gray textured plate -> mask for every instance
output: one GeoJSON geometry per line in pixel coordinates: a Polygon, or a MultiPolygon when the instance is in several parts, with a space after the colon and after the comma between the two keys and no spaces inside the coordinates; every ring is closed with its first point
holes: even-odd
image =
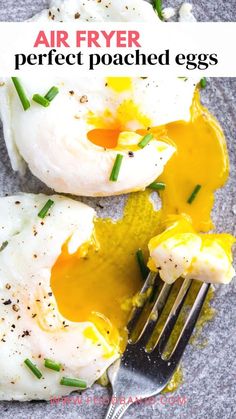
{"type": "MultiPolygon", "coordinates": [[[[236,337],[236,312],[234,308],[236,293],[236,281],[227,286],[218,287],[213,304],[217,311],[216,317],[203,328],[202,339],[207,338],[208,344],[202,350],[193,345],[188,347],[183,359],[184,373],[184,384],[173,394],[157,397],[154,404],[148,406],[144,404],[132,407],[128,411],[125,418],[133,418],[188,419],[213,418],[234,419],[236,415],[235,397],[236,389],[236,361],[235,357],[236,337]],[[182,406],[179,397],[183,398],[182,406]]],[[[218,79],[210,79],[206,89],[202,94],[203,101],[218,119],[223,127],[227,138],[231,162],[231,171],[230,178],[225,188],[217,192],[214,213],[214,221],[219,232],[227,231],[236,234],[235,218],[236,210],[236,137],[236,79],[218,79]]],[[[12,416],[20,419],[39,418],[75,418],[79,419],[102,418],[106,409],[107,390],[95,385],[94,388],[84,393],[82,406],[76,405],[72,400],[67,405],[59,404],[53,406],[47,402],[13,403],[0,402],[0,415],[2,419],[12,416]]],[[[1,195],[14,193],[19,191],[30,192],[46,192],[50,191],[29,173],[24,179],[12,171],[4,143],[2,131],[0,129],[0,191],[1,195]]],[[[195,0],[191,2],[194,6],[194,13],[198,20],[221,21],[235,21],[236,7],[235,0],[227,1],[222,0],[218,1],[212,0],[199,1],[195,0]]],[[[10,0],[6,1],[0,0],[0,21],[24,20],[48,5],[48,0],[10,0]]],[[[102,201],[104,209],[100,215],[108,215],[116,217],[121,215],[125,197],[116,197],[107,199],[83,199],[89,204],[100,211],[96,204],[102,201]]],[[[164,1],[164,5],[179,5],[181,1],[164,1]]]]}

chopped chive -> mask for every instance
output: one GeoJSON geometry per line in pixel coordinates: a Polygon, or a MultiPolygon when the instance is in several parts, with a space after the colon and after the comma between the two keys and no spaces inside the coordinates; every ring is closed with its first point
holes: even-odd
{"type": "Polygon", "coordinates": [[[44,206],[40,211],[38,214],[38,217],[41,217],[39,218],[44,219],[48,212],[50,208],[51,208],[54,203],[54,201],[53,201],[50,199],[49,199],[44,206]]]}
{"type": "Polygon", "coordinates": [[[140,249],[136,252],[136,256],[137,260],[140,270],[142,277],[145,280],[147,277],[149,273],[149,270],[146,265],[144,261],[144,258],[143,253],[141,249],[140,249]]]}
{"type": "Polygon", "coordinates": [[[4,241],[1,245],[0,248],[0,252],[2,252],[7,246],[8,245],[8,241],[4,241]]]}
{"type": "Polygon", "coordinates": [[[201,88],[205,88],[207,84],[207,81],[205,77],[200,80],[200,84],[201,88]]]}
{"type": "Polygon", "coordinates": [[[61,364],[57,363],[52,360],[48,359],[45,359],[44,361],[44,365],[45,367],[59,372],[61,369],[61,364]]]}
{"type": "Polygon", "coordinates": [[[50,102],[52,101],[59,92],[59,89],[56,87],[55,86],[51,87],[51,88],[44,97],[46,99],[50,102]]]}
{"type": "Polygon", "coordinates": [[[85,381],[79,379],[69,378],[63,377],[60,382],[60,384],[66,386],[77,387],[82,389],[86,389],[87,385],[85,381]]]}
{"type": "Polygon", "coordinates": [[[113,166],[113,168],[110,177],[110,181],[117,181],[119,174],[123,158],[123,155],[119,154],[117,154],[115,162],[113,166]]]}
{"type": "Polygon", "coordinates": [[[159,18],[162,20],[165,18],[163,18],[162,9],[162,0],[154,0],[153,6],[157,13],[159,18]]]}
{"type": "Polygon", "coordinates": [[[198,184],[197,186],[196,184],[196,186],[191,194],[188,199],[187,201],[190,205],[193,202],[196,197],[202,186],[198,184]]]}
{"type": "Polygon", "coordinates": [[[44,97],[38,94],[34,94],[33,98],[33,102],[34,101],[44,107],[48,107],[50,104],[49,100],[48,100],[44,97]]]}
{"type": "Polygon", "coordinates": [[[39,380],[42,376],[42,373],[40,371],[29,359],[25,359],[24,363],[26,364],[26,365],[39,380]]]}
{"type": "Polygon", "coordinates": [[[164,190],[166,186],[165,183],[159,182],[154,182],[152,183],[147,187],[154,190],[164,190]]]}
{"type": "Polygon", "coordinates": [[[153,138],[153,134],[149,133],[150,134],[145,135],[142,139],[138,144],[138,145],[140,148],[144,148],[153,138]]]}
{"type": "Polygon", "coordinates": [[[23,107],[23,109],[26,111],[29,107],[30,109],[30,102],[26,95],[26,94],[19,78],[17,77],[13,77],[11,78],[16,90],[23,107]]]}

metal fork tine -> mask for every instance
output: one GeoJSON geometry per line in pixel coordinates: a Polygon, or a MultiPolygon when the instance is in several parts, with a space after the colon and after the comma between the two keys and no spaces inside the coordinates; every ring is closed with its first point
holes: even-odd
{"type": "MultiPolygon", "coordinates": [[[[135,326],[143,309],[143,306],[139,307],[135,307],[132,311],[130,317],[130,319],[127,326],[128,331],[131,333],[135,326]]],[[[157,273],[150,272],[142,288],[139,293],[139,295],[145,294],[149,287],[153,285],[157,276],[157,273]]]]}
{"type": "Polygon", "coordinates": [[[203,305],[210,287],[210,284],[204,282],[200,289],[193,305],[187,319],[183,328],[176,344],[169,359],[172,363],[177,364],[179,361],[191,336],[201,311],[203,305]]]}
{"type": "Polygon", "coordinates": [[[138,342],[142,337],[142,343],[145,344],[151,336],[155,328],[160,316],[171,290],[173,284],[169,284],[165,283],[164,284],[148,317],[138,337],[134,343],[138,342]]]}
{"type": "MultiPolygon", "coordinates": [[[[118,406],[114,404],[110,403],[109,408],[106,414],[105,419],[120,419],[128,408],[129,406],[129,404],[118,405],[118,406]]],[[[113,395],[114,399],[116,395],[114,393],[113,395]]]]}
{"type": "MultiPolygon", "coordinates": [[[[128,406],[132,404],[137,398],[141,399],[153,396],[160,393],[169,381],[177,366],[188,342],[200,313],[203,304],[210,286],[209,284],[203,284],[200,289],[174,349],[168,359],[164,359],[158,351],[153,351],[149,353],[146,347],[146,341],[143,346],[143,339],[150,330],[150,322],[141,338],[142,346],[140,342],[133,344],[128,343],[126,350],[120,359],[119,364],[119,371],[113,376],[109,374],[109,378],[112,385],[113,394],[117,400],[124,395],[124,391],[128,398],[128,404],[122,405],[112,405],[112,398],[106,419],[121,419],[128,406]]],[[[182,306],[186,295],[191,284],[191,280],[185,280],[180,289],[172,311],[171,317],[176,317],[182,306]]],[[[155,275],[149,277],[142,290],[146,290],[153,282],[155,275]]],[[[169,316],[165,325],[172,329],[172,320],[168,322],[169,316]]],[[[161,302],[166,301],[167,289],[164,284],[164,289],[165,299],[161,302]]],[[[142,311],[142,309],[133,311],[136,318],[138,312],[142,311]]],[[[154,306],[158,307],[160,300],[157,299],[154,306]]],[[[152,337],[149,334],[148,338],[152,337]]]]}
{"type": "Polygon", "coordinates": [[[158,338],[151,349],[152,350],[154,350],[157,346],[158,344],[159,353],[162,354],[172,332],[180,313],[181,309],[182,308],[188,292],[192,281],[191,279],[185,279],[182,284],[171,310],[166,321],[158,338]]]}

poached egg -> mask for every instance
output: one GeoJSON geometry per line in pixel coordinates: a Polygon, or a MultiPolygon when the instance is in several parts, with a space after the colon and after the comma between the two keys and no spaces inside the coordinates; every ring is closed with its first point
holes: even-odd
{"type": "MultiPolygon", "coordinates": [[[[67,198],[55,195],[51,197],[40,195],[23,194],[0,199],[0,240],[1,244],[0,261],[0,286],[1,290],[0,313],[0,367],[1,371],[0,384],[0,400],[21,400],[42,399],[47,400],[56,395],[66,395],[77,388],[60,384],[63,377],[82,380],[87,387],[92,385],[118,356],[118,350],[116,346],[112,346],[92,322],[73,322],[62,316],[58,309],[57,303],[50,283],[51,271],[62,251],[62,246],[71,255],[76,254],[79,259],[85,257],[88,247],[93,245],[93,236],[94,230],[93,219],[96,213],[90,207],[67,198]],[[26,359],[30,360],[43,375],[38,379],[24,363],[26,359]],[[55,202],[43,219],[38,215],[49,198],[55,202]],[[58,372],[44,366],[45,359],[51,360],[61,366],[58,372]]],[[[77,300],[77,311],[81,301],[77,300]]]]}
{"type": "MultiPolygon", "coordinates": [[[[153,138],[145,148],[139,148],[140,143],[151,127],[159,127],[178,120],[189,121],[191,117],[191,106],[198,79],[181,77],[168,80],[157,77],[150,78],[104,77],[46,77],[42,80],[28,75],[21,77],[21,83],[31,102],[31,107],[25,112],[11,80],[2,80],[0,91],[1,107],[0,111],[3,123],[6,143],[13,169],[23,173],[27,164],[35,176],[57,192],[88,196],[107,196],[142,190],[161,175],[166,164],[175,152],[175,145],[167,140],[161,130],[153,134],[153,138]],[[31,100],[35,92],[43,96],[53,86],[58,86],[59,92],[47,109],[31,100]],[[122,163],[117,181],[111,181],[110,177],[118,154],[122,156],[122,163]]],[[[143,0],[102,1],[54,0],[48,9],[35,16],[33,20],[39,22],[72,21],[128,21],[159,22],[159,18],[151,5],[143,0]]]]}

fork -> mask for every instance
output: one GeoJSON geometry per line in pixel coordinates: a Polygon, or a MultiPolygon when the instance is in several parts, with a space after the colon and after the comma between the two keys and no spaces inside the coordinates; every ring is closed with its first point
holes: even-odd
{"type": "Polygon", "coordinates": [[[211,284],[203,283],[200,288],[175,345],[170,354],[166,357],[164,354],[165,349],[184,303],[192,282],[190,279],[185,279],[182,284],[162,330],[157,337],[153,334],[170,293],[173,285],[162,282],[156,273],[150,273],[147,278],[139,294],[144,301],[141,307],[135,307],[131,314],[130,320],[127,327],[128,331],[128,344],[124,353],[120,359],[115,362],[108,370],[108,377],[110,381],[112,389],[112,396],[105,419],[120,419],[131,404],[142,399],[152,397],[158,394],[164,389],[171,378],[177,367],[193,331],[209,289],[211,284]],[[160,290],[154,299],[154,303],[146,319],[139,328],[137,327],[150,299],[150,294],[149,290],[160,290]],[[120,404],[116,402],[123,398],[124,403],[120,404]]]}

